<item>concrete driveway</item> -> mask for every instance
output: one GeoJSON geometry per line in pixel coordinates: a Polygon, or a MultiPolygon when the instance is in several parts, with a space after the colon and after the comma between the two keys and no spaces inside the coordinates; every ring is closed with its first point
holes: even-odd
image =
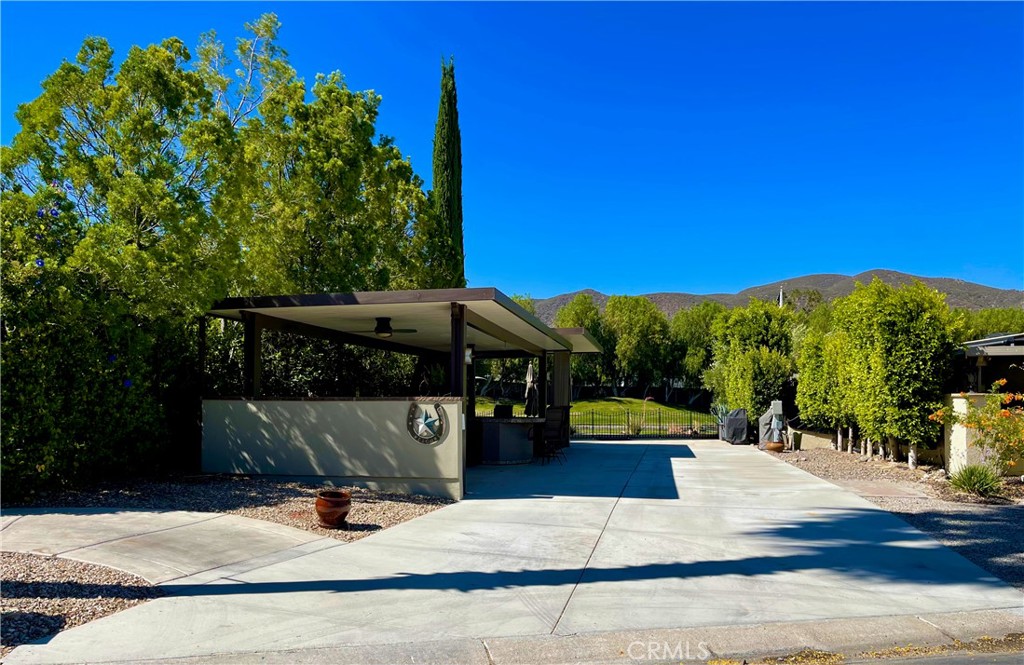
{"type": "Polygon", "coordinates": [[[864,644],[883,635],[882,625],[918,640],[944,641],[999,631],[1000,624],[1020,625],[1022,594],[860,497],[751,448],[715,442],[574,443],[564,464],[480,468],[469,471],[466,500],[356,542],[329,546],[305,541],[302,552],[275,554],[164,582],[171,595],[58,635],[47,644],[20,646],[6,662],[27,663],[197,658],[242,663],[254,653],[281,652],[281,663],[301,660],[296,649],[323,655],[308,662],[403,660],[434,643],[448,661],[510,662],[528,652],[539,662],[544,654],[525,646],[570,644],[557,636],[592,636],[607,660],[629,662],[626,649],[637,635],[726,635],[708,627],[730,627],[733,641],[765,632],[762,623],[804,627],[793,634],[799,646],[826,646],[842,640],[828,626],[859,630],[864,644]]]}

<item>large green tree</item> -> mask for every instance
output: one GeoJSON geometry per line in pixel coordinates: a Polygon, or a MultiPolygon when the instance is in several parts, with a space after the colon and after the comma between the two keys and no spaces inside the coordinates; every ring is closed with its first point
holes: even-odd
{"type": "Polygon", "coordinates": [[[197,70],[213,93],[217,108],[236,130],[240,156],[239,193],[231,212],[243,252],[244,271],[231,290],[243,294],[369,290],[419,286],[412,240],[413,230],[427,205],[421,182],[390,137],[377,137],[375,125],[381,98],[371,91],[351,91],[339,71],[317,76],[310,92],[288,62],[286,52],[277,45],[278,20],[269,13],[247,27],[251,36],[240,41],[233,60],[225,55],[225,47],[212,32],[202,37],[197,70]],[[241,64],[241,76],[232,71],[241,64]]]}
{"type": "Polygon", "coordinates": [[[792,330],[795,317],[792,310],[752,298],[747,307],[736,308],[718,316],[712,325],[713,347],[713,364],[703,375],[704,384],[714,393],[716,400],[731,409],[744,408],[752,419],[760,415],[774,399],[781,399],[784,386],[790,379],[794,369],[791,356],[793,347],[792,330]]]}
{"type": "MultiPolygon", "coordinates": [[[[379,96],[349,90],[338,73],[321,76],[309,92],[276,42],[279,21],[269,13],[250,25],[231,57],[213,33],[202,36],[196,60],[179,39],[131,49],[119,63],[105,39],[87,38],[74,61],[65,62],[43,82],[43,94],[18,108],[19,133],[0,152],[2,319],[4,495],[23,494],[36,485],[71,482],[103,475],[192,463],[187,442],[198,433],[199,376],[196,317],[228,294],[421,287],[414,235],[428,204],[420,182],[391,139],[374,135],[379,96]]],[[[330,361],[315,358],[316,344],[267,334],[265,353],[269,388],[301,394],[343,390],[368,395],[406,381],[411,362],[382,359],[380,352],[337,346],[323,349],[330,361]],[[357,365],[374,368],[343,387],[336,378],[357,365]]],[[[240,334],[231,324],[210,327],[211,374],[233,393],[239,377],[240,334]]]]}
{"type": "Polygon", "coordinates": [[[308,102],[301,86],[290,86],[287,94],[276,94],[264,103],[263,117],[253,120],[240,132],[246,151],[249,170],[247,217],[242,222],[248,281],[242,290],[262,293],[378,290],[412,285],[410,229],[425,202],[417,179],[390,139],[374,140],[376,116],[380,98],[372,93],[350,91],[339,73],[318,77],[308,102]]]}
{"type": "Polygon", "coordinates": [[[664,353],[669,341],[668,323],[665,315],[652,301],[642,296],[611,296],[606,303],[604,317],[607,328],[614,337],[616,382],[636,386],[645,394],[652,384],[664,379],[664,353]]]}
{"type": "MultiPolygon", "coordinates": [[[[21,128],[3,155],[4,192],[37,198],[44,219],[67,215],[71,234],[58,240],[74,244],[63,249],[68,266],[97,281],[104,290],[127,300],[137,314],[151,317],[199,313],[208,305],[212,294],[224,293],[238,266],[239,248],[223,215],[239,192],[232,174],[237,164],[237,143],[227,118],[217,109],[199,74],[185,68],[192,56],[181,41],[173,38],[147,48],[133,47],[116,70],[113,51],[104,39],[88,38],[73,63],[66,61],[43,82],[43,94],[18,108],[17,117],[21,128]]],[[[48,229],[43,240],[54,240],[48,229]]]]}
{"type": "Polygon", "coordinates": [[[602,354],[573,354],[570,360],[571,371],[575,389],[584,385],[591,386],[601,386],[611,380],[614,373],[615,341],[606,326],[602,314],[590,294],[580,293],[558,310],[554,319],[554,326],[562,328],[583,327],[603,348],[602,354]]]}
{"type": "Polygon", "coordinates": [[[846,427],[854,424],[855,414],[853,408],[855,393],[852,387],[853,372],[849,337],[844,330],[812,330],[807,334],[796,359],[798,375],[796,401],[801,420],[810,427],[825,429],[846,427]]]}
{"type": "Polygon", "coordinates": [[[791,358],[777,351],[762,346],[733,354],[725,368],[724,378],[726,399],[730,408],[741,408],[746,410],[749,418],[754,419],[768,409],[772,400],[781,399],[786,385],[793,373],[793,364],[791,358]]]}
{"type": "Polygon", "coordinates": [[[239,190],[233,175],[238,147],[228,118],[219,112],[201,77],[186,67],[191,55],[177,38],[144,48],[132,47],[118,67],[108,42],[89,37],[73,62],[66,61],[44,81],[42,95],[18,108],[19,132],[0,154],[2,210],[2,357],[5,386],[3,416],[4,496],[22,495],[39,486],[76,482],[108,473],[159,469],[161,465],[190,462],[183,451],[170,456],[173,441],[195,433],[197,381],[193,318],[224,293],[241,264],[238,244],[224,215],[239,190]]]}
{"type": "Polygon", "coordinates": [[[462,156],[453,58],[446,62],[442,61],[441,92],[433,149],[433,174],[430,213],[425,219],[419,234],[422,245],[423,280],[429,288],[465,287],[462,192],[462,156]]]}
{"type": "Polygon", "coordinates": [[[894,288],[876,278],[868,285],[858,285],[852,294],[836,303],[836,328],[848,334],[849,361],[847,368],[851,377],[854,415],[863,433],[875,441],[888,441],[891,457],[900,457],[899,442],[909,443],[909,464],[915,466],[917,446],[938,436],[937,424],[929,418],[947,388],[957,341],[962,335],[963,319],[953,314],[945,303],[943,295],[919,282],[894,288]]]}
{"type": "Polygon", "coordinates": [[[989,335],[1004,333],[1024,333],[1024,308],[991,308],[974,311],[964,311],[962,314],[966,320],[964,332],[964,341],[979,339],[989,335]]]}
{"type": "MultiPolygon", "coordinates": [[[[217,103],[236,129],[244,163],[234,222],[243,252],[242,269],[230,291],[240,294],[336,292],[420,287],[412,230],[428,205],[420,181],[391,138],[376,135],[375,123],[381,99],[377,94],[350,90],[339,72],[318,76],[309,94],[276,41],[279,22],[269,14],[248,26],[251,38],[240,40],[234,59],[244,65],[243,76],[232,75],[233,64],[215,34],[204,35],[200,48],[200,71],[215,92],[217,103]]],[[[410,358],[359,347],[324,343],[297,336],[266,335],[264,346],[264,390],[271,395],[378,395],[412,379],[413,364],[410,358]],[[373,366],[372,373],[353,369],[373,366]]],[[[210,347],[217,357],[238,357],[238,331],[213,331],[210,347]]]]}
{"type": "Polygon", "coordinates": [[[671,335],[678,348],[680,369],[676,372],[686,387],[701,387],[701,375],[710,366],[713,355],[713,341],[712,328],[715,320],[726,311],[725,305],[712,301],[705,301],[689,309],[681,309],[672,317],[670,328],[671,335]]]}

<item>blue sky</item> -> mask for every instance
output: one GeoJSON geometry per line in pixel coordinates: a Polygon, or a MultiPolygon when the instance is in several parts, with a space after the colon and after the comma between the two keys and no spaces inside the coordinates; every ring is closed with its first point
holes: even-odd
{"type": "Polygon", "coordinates": [[[1024,6],[1020,3],[409,3],[1,3],[0,11],[0,133],[6,145],[17,130],[15,107],[39,95],[39,83],[89,35],[106,36],[120,55],[130,46],[177,36],[193,47],[200,33],[213,27],[228,44],[260,13],[274,11],[283,23],[279,39],[299,73],[310,84],[316,73],[341,70],[354,89],[375,89],[383,98],[378,130],[393,137],[428,184],[442,55],[455,55],[462,137],[467,276],[471,284],[542,297],[583,288],[630,295],[661,291],[726,292],[810,273],[854,274],[875,268],[958,278],[1004,288],[1024,288],[1024,6]]]}

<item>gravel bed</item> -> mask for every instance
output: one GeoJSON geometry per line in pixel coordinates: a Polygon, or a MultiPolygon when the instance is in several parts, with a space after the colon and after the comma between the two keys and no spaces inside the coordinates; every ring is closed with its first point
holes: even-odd
{"type": "Polygon", "coordinates": [[[1024,504],[1010,505],[988,505],[952,502],[934,498],[866,497],[872,502],[897,516],[1006,582],[1024,591],[1024,504]]]}
{"type": "Polygon", "coordinates": [[[983,499],[951,489],[939,469],[925,466],[911,471],[905,465],[876,460],[865,460],[859,455],[825,449],[772,454],[786,462],[826,480],[878,480],[899,483],[913,483],[930,496],[924,497],[891,497],[869,496],[865,498],[902,519],[979,566],[1019,589],[1024,590],[1024,486],[1019,478],[1005,478],[1001,496],[983,499]]]}
{"type": "Polygon", "coordinates": [[[142,578],[102,566],[64,559],[27,554],[4,552],[0,554],[0,613],[0,657],[4,657],[16,647],[52,634],[120,611],[164,594],[162,590],[142,578]]]}
{"type": "Polygon", "coordinates": [[[936,468],[923,464],[916,470],[908,469],[905,463],[893,463],[882,460],[877,457],[866,461],[857,453],[840,452],[829,449],[810,449],[812,450],[790,451],[782,453],[769,453],[782,460],[824,479],[849,480],[887,480],[917,482],[934,472],[936,468]]]}
{"type": "MultiPolygon", "coordinates": [[[[390,493],[351,487],[352,501],[348,530],[330,529],[319,526],[314,507],[316,492],[324,486],[252,477],[207,475],[155,481],[147,480],[100,484],[86,490],[42,493],[23,507],[72,508],[88,507],[145,510],[178,510],[226,513],[278,523],[344,541],[351,542],[451,504],[452,500],[435,497],[390,493]]],[[[144,579],[105,567],[57,558],[4,552],[0,600],[2,609],[0,658],[19,645],[76,626],[164,594],[144,579]]]]}
{"type": "Polygon", "coordinates": [[[957,491],[950,487],[941,468],[923,464],[914,470],[909,469],[906,464],[889,462],[876,457],[869,460],[858,454],[853,454],[826,449],[813,449],[794,452],[768,453],[790,464],[826,480],[886,480],[910,483],[918,483],[918,487],[932,496],[951,502],[987,505],[999,505],[1018,504],[1024,502],[1024,486],[1019,477],[1005,477],[1000,496],[982,498],[957,491]]]}
{"type": "Polygon", "coordinates": [[[278,523],[349,542],[428,513],[453,503],[451,499],[375,491],[356,487],[346,487],[352,494],[352,507],[348,520],[349,530],[329,529],[319,526],[314,509],[315,494],[324,485],[277,481],[260,477],[205,475],[156,481],[150,480],[100,484],[87,490],[40,494],[28,506],[53,507],[95,507],[144,510],[179,510],[226,513],[278,523]]]}

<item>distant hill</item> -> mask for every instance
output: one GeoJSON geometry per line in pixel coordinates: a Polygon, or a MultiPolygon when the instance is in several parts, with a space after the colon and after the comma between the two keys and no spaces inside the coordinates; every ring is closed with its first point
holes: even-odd
{"type": "MultiPolygon", "coordinates": [[[[818,290],[826,301],[852,294],[856,282],[868,283],[876,276],[890,285],[907,284],[916,278],[928,286],[946,294],[950,307],[972,309],[1024,307],[1024,290],[999,289],[957,279],[920,277],[889,270],[871,270],[851,277],[837,274],[823,274],[803,276],[746,289],[736,294],[713,294],[701,295],[682,293],[661,293],[643,294],[670,317],[680,309],[688,308],[707,300],[717,301],[729,307],[745,305],[751,299],[776,300],[781,287],[786,292],[797,290],[818,290]]],[[[587,289],[543,299],[535,299],[534,303],[539,317],[546,323],[551,324],[557,311],[580,293],[590,294],[602,312],[609,296],[591,289],[587,289]]]]}

